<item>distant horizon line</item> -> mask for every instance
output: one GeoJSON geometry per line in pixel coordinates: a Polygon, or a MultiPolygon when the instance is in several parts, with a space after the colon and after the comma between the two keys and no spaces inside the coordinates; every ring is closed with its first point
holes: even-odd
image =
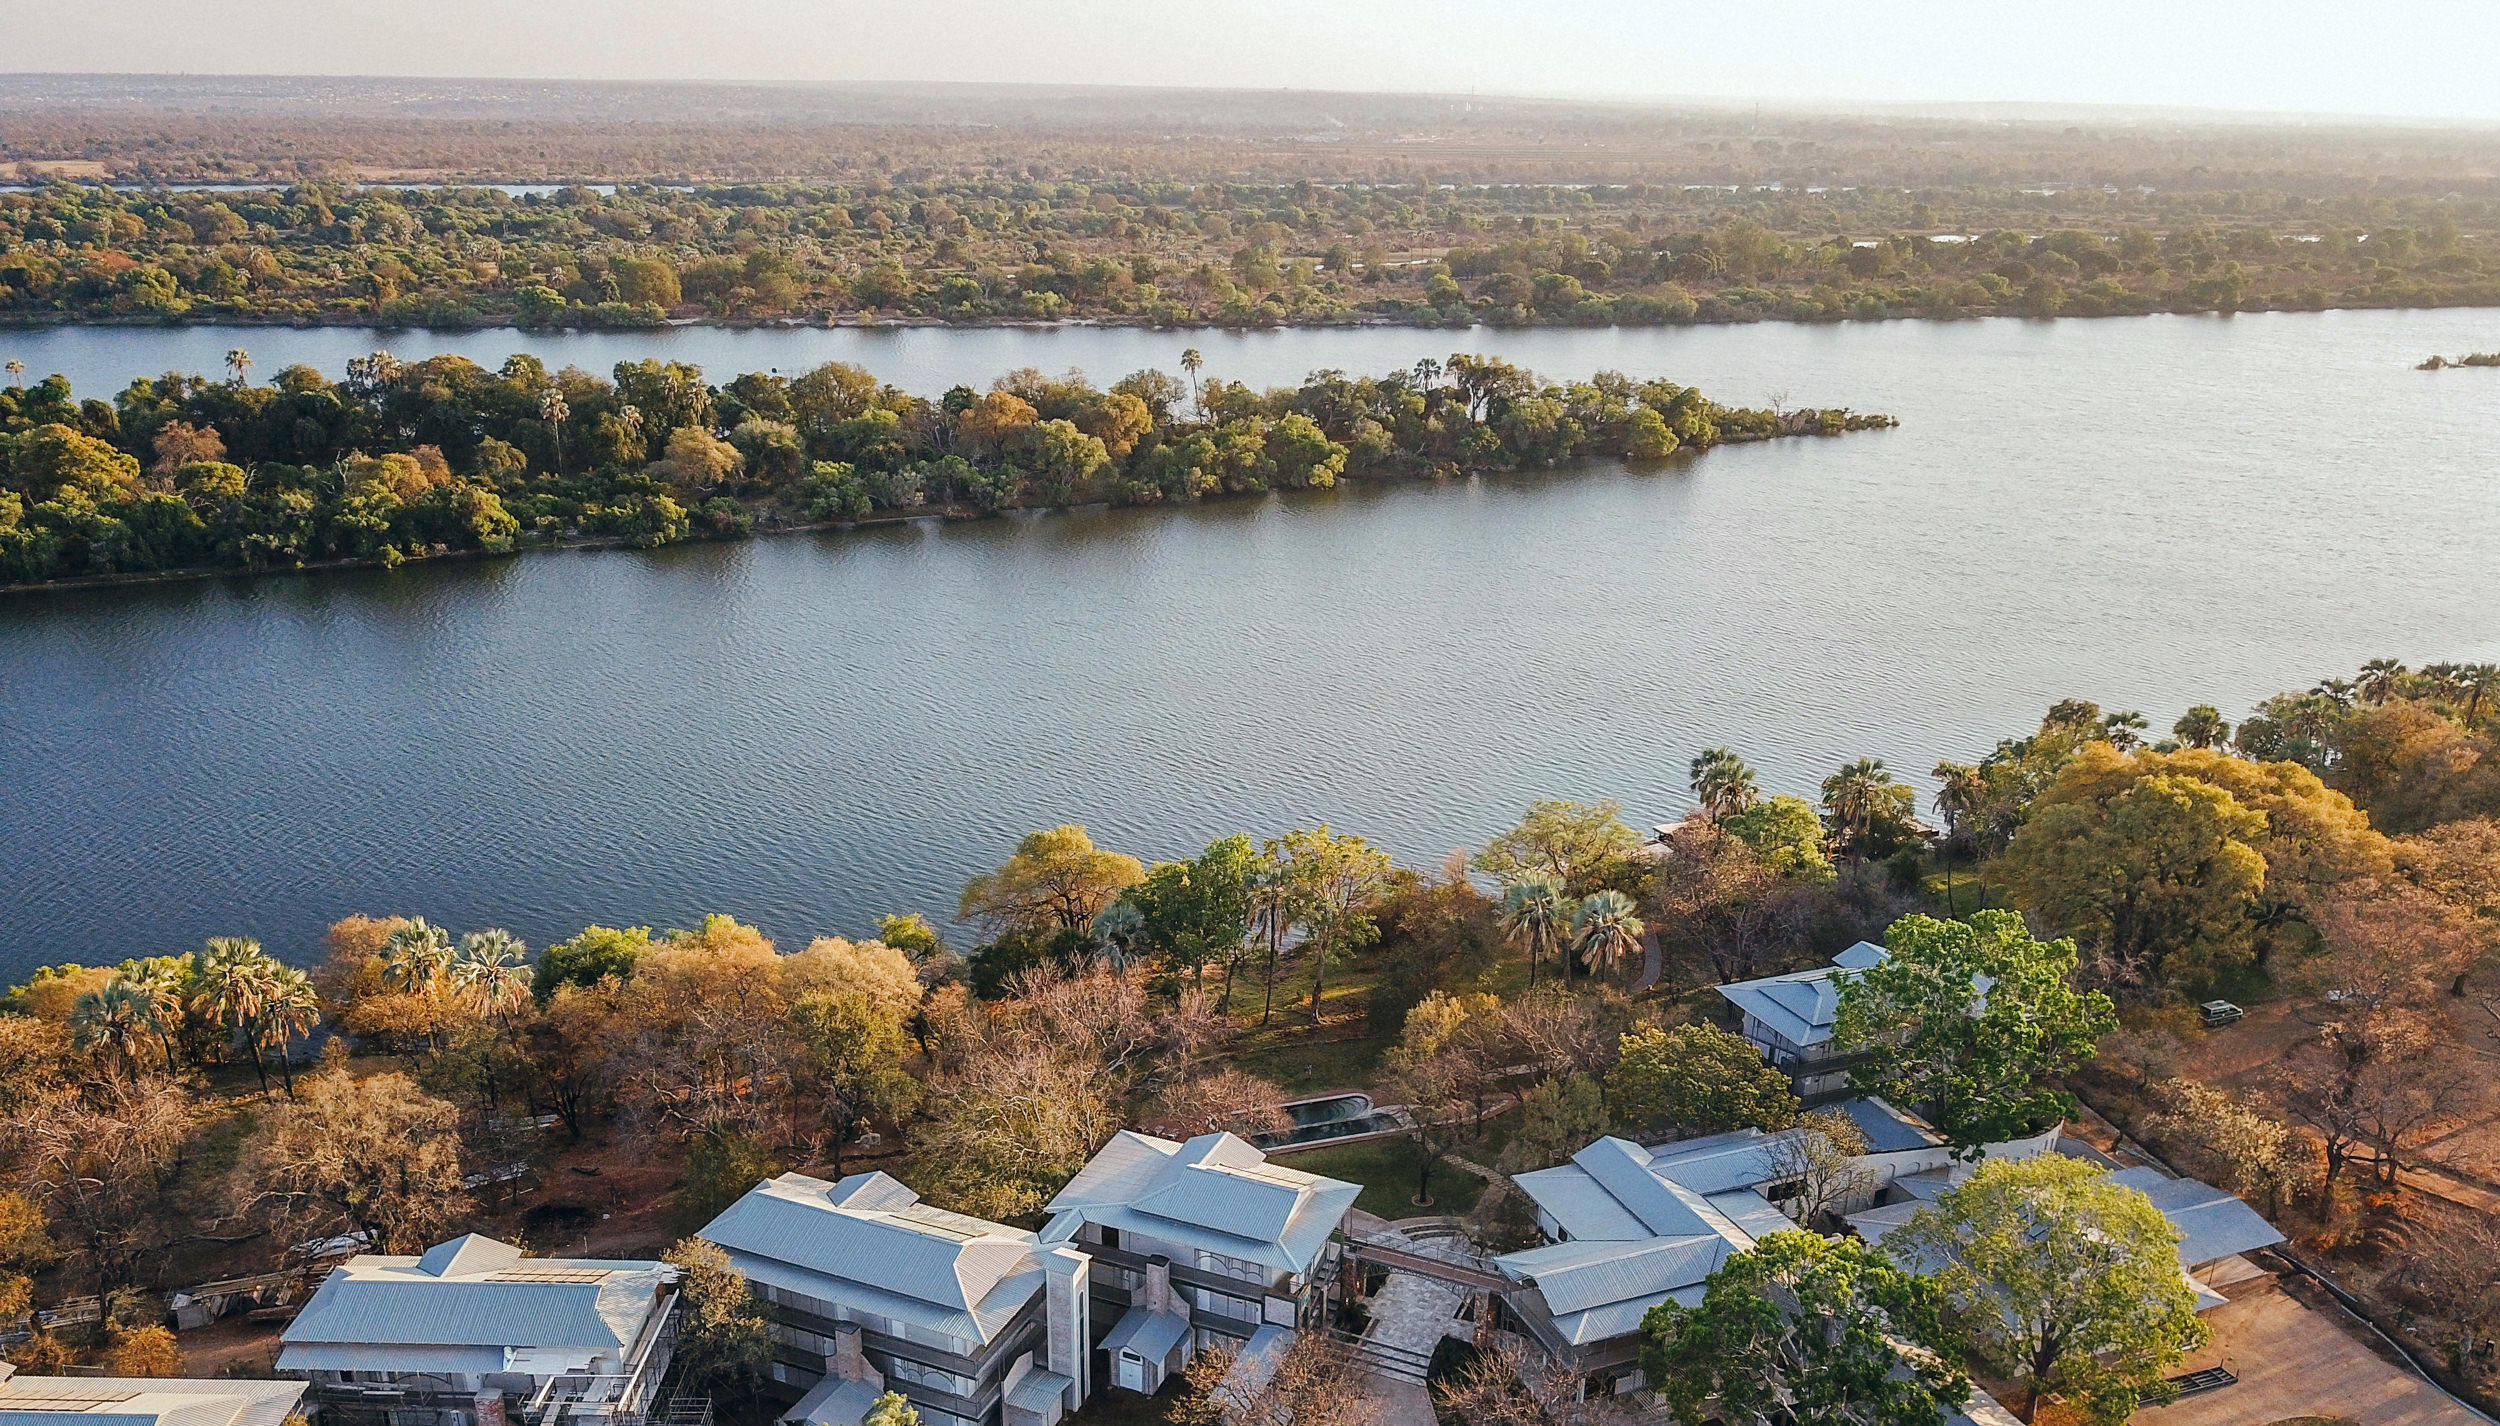
{"type": "Polygon", "coordinates": [[[2344,124],[2374,128],[2407,127],[2452,130],[2500,130],[2500,116],[2238,108],[2189,104],[2060,99],[1886,99],[1824,96],[1658,95],[1495,89],[1362,89],[1299,85],[1184,85],[1148,83],[845,77],[816,79],[655,76],[626,77],[229,70],[143,71],[0,68],[0,81],[43,79],[415,83],[470,85],[556,85],[603,89],[663,88],[792,89],[931,89],[1051,93],[1148,93],[1205,95],[1299,95],[1454,101],[1494,101],[1658,110],[1758,111],[1793,116],[1924,117],[1973,121],[1989,118],[2043,123],[2084,119],[2215,123],[2238,127],[2314,127],[2344,124]]]}

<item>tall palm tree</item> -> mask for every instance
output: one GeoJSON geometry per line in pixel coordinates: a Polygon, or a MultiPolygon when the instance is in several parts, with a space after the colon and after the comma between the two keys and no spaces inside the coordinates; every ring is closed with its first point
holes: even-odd
{"type": "Polygon", "coordinates": [[[318,993],[308,974],[293,967],[275,964],[265,995],[260,1023],[264,1044],[278,1052],[284,1083],[290,1098],[295,1097],[288,1048],[292,1041],[308,1033],[320,1023],[321,1007],[318,993]]]}
{"type": "Polygon", "coordinates": [[[526,945],[510,931],[495,928],[465,934],[447,971],[453,985],[490,1011],[501,1015],[532,992],[526,945]]]}
{"type": "Polygon", "coordinates": [[[2211,749],[2228,741],[2232,727],[2212,705],[2197,705],[2190,708],[2174,725],[2172,732],[2182,743],[2192,748],[2211,749]]]}
{"type": "Polygon", "coordinates": [[[2122,753],[2130,752],[2143,744],[2142,733],[2150,726],[2146,716],[2140,712],[2130,710],[2107,713],[2101,723],[2105,740],[2122,753]]]}
{"type": "Polygon", "coordinates": [[[383,950],[385,980],[409,994],[425,994],[439,989],[457,955],[449,932],[418,917],[393,930],[386,939],[383,950]]]}
{"type": "Polygon", "coordinates": [[[1730,814],[1748,809],[1760,800],[1754,772],[1736,753],[1726,747],[1712,747],[1705,750],[1691,761],[1689,784],[1707,818],[1714,822],[1730,814]]]}
{"type": "Polygon", "coordinates": [[[1099,949],[1099,953],[1115,973],[1124,973],[1144,928],[1144,917],[1135,904],[1124,899],[1112,902],[1094,916],[1089,929],[1091,937],[1099,949]]]}
{"type": "Polygon", "coordinates": [[[1978,765],[1939,761],[1931,775],[1941,784],[1933,802],[1937,812],[1943,817],[1949,834],[1960,835],[1965,821],[1979,812],[1987,792],[1985,776],[1978,765]]]}
{"type": "Polygon", "coordinates": [[[1283,868],[1271,855],[1261,868],[1252,890],[1250,926],[1253,934],[1263,939],[1266,945],[1261,1026],[1271,1023],[1274,982],[1284,936],[1291,931],[1295,920],[1293,891],[1283,868]]]}
{"type": "Polygon", "coordinates": [[[247,350],[238,347],[229,350],[226,354],[224,363],[230,375],[231,384],[241,388],[246,382],[246,374],[254,362],[247,350]]]}
{"type": "Polygon", "coordinates": [[[73,1004],[69,1020],[75,1048],[110,1051],[126,1072],[135,1076],[140,1060],[140,1046],[159,1031],[151,998],[117,974],[99,989],[81,994],[73,1004]]]}
{"type": "Polygon", "coordinates": [[[2356,689],[2354,681],[2330,678],[2321,681],[2312,689],[2312,696],[2322,699],[2339,710],[2348,709],[2352,706],[2356,689]]]}
{"type": "Polygon", "coordinates": [[[2407,669],[2401,661],[2393,658],[2374,658],[2364,663],[2353,686],[2362,698],[2375,705],[2383,705],[2395,694],[2407,669]]]}
{"type": "Polygon", "coordinates": [[[1629,895],[1607,888],[1584,898],[1573,918],[1573,941],[1578,954],[1588,963],[1592,974],[1610,976],[1638,953],[1645,928],[1629,895]]]}
{"type": "Polygon", "coordinates": [[[11,358],[5,364],[5,369],[13,386],[23,387],[23,375],[26,369],[25,363],[21,360],[16,358],[11,358]]]}
{"type": "Polygon", "coordinates": [[[134,993],[146,1001],[150,1019],[155,1026],[165,1064],[170,1069],[176,1062],[175,1035],[183,1025],[184,992],[192,971],[188,958],[158,957],[142,962],[137,970],[124,972],[123,977],[134,993]]]}
{"type": "Polygon", "coordinates": [[[206,941],[198,961],[199,1005],[252,1048],[254,1065],[264,1097],[268,1088],[260,1051],[264,1036],[264,1021],[278,963],[266,955],[258,941],[240,937],[214,937],[206,941]]]}
{"type": "Polygon", "coordinates": [[[1843,847],[1855,854],[1871,832],[1872,824],[1895,780],[1881,759],[1862,758],[1848,764],[1821,784],[1822,804],[1843,847]]]}
{"type": "Polygon", "coordinates": [[[560,474],[564,466],[562,436],[564,423],[570,416],[569,407],[560,389],[551,386],[541,394],[539,406],[540,419],[550,426],[553,438],[556,470],[560,474]]]}
{"type": "Polygon", "coordinates": [[[1203,367],[1203,358],[1198,349],[1192,347],[1184,350],[1180,359],[1180,364],[1190,383],[1193,409],[1203,421],[1204,411],[1198,379],[1199,374],[1203,367]]]}
{"type": "MultiPolygon", "coordinates": [[[[1529,968],[1528,985],[1533,988],[1540,958],[1562,955],[1578,903],[1565,894],[1561,881],[1550,878],[1529,878],[1512,885],[1504,894],[1499,923],[1507,939],[1526,953],[1529,968]]],[[[1565,981],[1569,979],[1570,968],[1567,958],[1562,962],[1565,981]]]]}
{"type": "Polygon", "coordinates": [[[2469,728],[2477,722],[2484,701],[2496,684],[2500,686],[2500,664],[2478,663],[2465,666],[2460,672],[2461,689],[2467,694],[2468,700],[2464,715],[2464,721],[2469,728]]]}

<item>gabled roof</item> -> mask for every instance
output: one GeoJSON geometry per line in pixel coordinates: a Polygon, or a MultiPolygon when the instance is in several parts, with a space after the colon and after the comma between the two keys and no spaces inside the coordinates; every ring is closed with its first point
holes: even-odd
{"type": "Polygon", "coordinates": [[[855,1175],[834,1183],[793,1172],[762,1182],[705,1226],[698,1235],[728,1251],[748,1276],[789,1291],[855,1305],[957,1337],[986,1342],[1011,1319],[1043,1281],[1034,1234],[923,1204],[910,1189],[881,1172],[855,1175]]]}
{"type": "Polygon", "coordinates": [[[1836,1017],[1840,980],[1857,972],[1833,965],[1800,972],[1717,986],[1717,992],[1793,1047],[1805,1048],[1830,1040],[1836,1017]]]}
{"type": "MultiPolygon", "coordinates": [[[[636,1341],[664,1286],[677,1280],[676,1268],[653,1260],[527,1259],[520,1248],[472,1233],[437,1245],[421,1256],[358,1255],[333,1271],[283,1332],[282,1368],[309,1367],[316,1348],[403,1346],[609,1351],[636,1341]]],[[[333,1365],[336,1351],[323,1353],[322,1367],[333,1365]]]]}
{"type": "MultiPolygon", "coordinates": [[[[2197,1180],[2171,1177],[2155,1167],[2139,1166],[2109,1173],[2109,1180],[2143,1192],[2183,1236],[2177,1251],[2183,1269],[2285,1241],[2283,1234],[2241,1199],[2197,1180]]],[[[1892,1186],[1912,1195],[1908,1200],[1850,1215],[1848,1221],[1869,1243],[1877,1243],[1945,1191],[1967,1180],[1976,1166],[1958,1163],[1947,1168],[1897,1179],[1892,1186]]]]}
{"type": "Polygon", "coordinates": [[[1603,1138],[1582,1150],[1569,1164],[1517,1176],[1515,1181],[1570,1240],[1497,1258],[1494,1265],[1508,1277],[1535,1286],[1565,1339],[1580,1346],[1633,1332],[1647,1310],[1665,1301],[1697,1302],[1708,1277],[1729,1255],[1752,1248],[1757,1233],[1793,1225],[1751,1186],[1774,1137],[1746,1131],[1668,1146],[1655,1153],[1618,1138],[1603,1138]]]}
{"type": "Polygon", "coordinates": [[[1043,1234],[1043,1242],[1066,1241],[1080,1222],[1091,1222],[1297,1274],[1308,1271],[1360,1192],[1358,1185],[1295,1170],[1268,1160],[1258,1149],[1228,1132],[1204,1134],[1182,1143],[1125,1130],[1116,1135],[1048,1204],[1055,1217],[1043,1234]]]}
{"type": "Polygon", "coordinates": [[[308,1384],[298,1380],[267,1380],[24,1376],[0,1370],[0,1426],[100,1426],[279,1426],[295,1409],[308,1384]]]}
{"type": "Polygon", "coordinates": [[[2286,1241],[2284,1235],[2242,1199],[2197,1180],[2169,1177],[2152,1167],[2136,1167],[2112,1173],[2111,1180],[2142,1190],[2183,1235],[2178,1252],[2183,1265],[2192,1267],[2286,1241]]]}

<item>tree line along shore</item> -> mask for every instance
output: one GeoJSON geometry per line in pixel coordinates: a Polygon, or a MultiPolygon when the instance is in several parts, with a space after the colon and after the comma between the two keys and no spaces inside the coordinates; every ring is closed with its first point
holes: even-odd
{"type": "MultiPolygon", "coordinates": [[[[1549,801],[1439,869],[1402,868],[1360,836],[1324,826],[1219,838],[1197,856],[1148,865],[1069,826],[1034,831],[965,886],[948,926],[899,910],[862,940],[826,935],[790,951],[725,915],[686,930],[593,926],[536,954],[505,930],[452,931],[411,915],[344,917],[309,973],[236,936],[110,964],[43,967],[0,1003],[0,1316],[86,1298],[93,1316],[34,1329],[7,1354],[28,1371],[94,1360],[139,1375],[169,1359],[152,1292],[292,1262],[291,1245],[342,1235],[401,1253],[465,1228],[623,1255],[655,1254],[771,1173],[881,1167],[942,1207],[1024,1224],[1115,1131],[1278,1133],[1297,1094],[1360,1088],[1412,1112],[1382,1140],[1294,1150],[1293,1164],[1350,1179],[1384,1216],[1441,1211],[1494,1251],[1537,1241],[1530,1209],[1496,1177],[1552,1167],[1609,1132],[1642,1142],[1804,1123],[1837,1151],[1857,1140],[1845,1117],[1811,1111],[1759,1046],[1722,1027],[1710,988],[1822,965],[1842,948],[1879,940],[1887,958],[1840,988],[1834,1031],[1844,1046],[1900,1046],[1844,1060],[1851,1090],[1910,1108],[1959,1151],[2058,1126],[2087,1104],[2179,1166],[2257,1206],[2372,1311],[2447,1362],[2451,1386],[2490,1395],[2495,1224],[2462,1187],[2488,1142],[2489,1079],[2475,1070],[2500,942],[2500,666],[2388,661],[2268,700],[2236,723],[2200,705],[2158,736],[2144,715],[2069,699],[1977,761],[1934,768],[1933,825],[1914,786],[1867,758],[1796,794],[1767,790],[1736,751],[1711,748],[1691,762],[1692,814],[1653,839],[1632,832],[1615,804],[1549,801]],[[2211,1030],[2196,1007],[2227,996],[2247,1022],[2211,1030]]],[[[2062,1305],[2116,1334],[2086,1353],[2010,1353],[1992,1299],[1956,1303],[1952,1275],[1893,1306],[1939,1361],[2087,1411],[2161,1399],[2181,1352],[2202,1341],[2159,1218],[2136,1210],[2127,1290],[2062,1305]]],[[[1728,1302],[1644,1320],[1654,1384],[1670,1397],[1744,1391],[1706,1345],[1728,1302]]],[[[2096,1170],[2055,1166],[1996,1174],[1963,1207],[2091,1216],[2096,1170]]],[[[727,1398],[760,1391],[759,1356],[736,1334],[688,1338],[689,1379],[727,1398]]],[[[1798,1271],[1846,1270],[1906,1292],[1885,1261],[1845,1243],[1813,1248],[1798,1271]]],[[[1711,1281],[1732,1294],[1807,1246],[1774,1235],[1711,1281]]],[[[1847,1153],[1799,1162],[1810,1193],[1838,1185],[1847,1153]]]]}
{"type": "Polygon", "coordinates": [[[881,383],[863,367],[836,361],[793,378],[750,372],[715,387],[697,366],[649,359],[617,363],[610,379],[516,354],[494,372],[455,355],[404,363],[383,352],[352,361],[342,381],[300,364],[254,384],[248,351],[234,350],[223,381],[184,372],[134,380],[110,401],[78,397],[58,375],[28,385],[17,361],[0,396],[0,584],[142,576],[171,571],[286,569],[602,541],[643,547],[917,513],[974,517],[1016,508],[1196,501],[1358,482],[1551,469],[1592,457],[1650,464],[1717,444],[1888,428],[1893,418],[1836,408],[1747,408],[1717,404],[1692,387],[1607,373],[1556,384],[1501,359],[1461,353],[1372,379],[1327,370],[1267,392],[1205,374],[1195,349],[1181,354],[1182,376],[1146,369],[1100,389],[1079,372],[1053,378],[1029,367],[931,400],[881,383]]]}
{"type": "Polygon", "coordinates": [[[1204,324],[1633,325],[2455,306],[2500,304],[2500,252],[2491,199],[2298,191],[1933,189],[1626,184],[1266,184],[957,178],[904,182],[580,186],[516,195],[490,187],[392,188],[309,182],[250,191],[130,191],[58,181],[0,195],[0,322],[178,321],[629,328],[680,320],[899,320],[974,324],[1082,319],[1173,326],[1204,324]]]}

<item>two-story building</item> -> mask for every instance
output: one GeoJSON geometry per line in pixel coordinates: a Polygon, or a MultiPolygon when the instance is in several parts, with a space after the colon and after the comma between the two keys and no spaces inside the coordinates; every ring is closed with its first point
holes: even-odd
{"type": "Polygon", "coordinates": [[[1042,1243],[1031,1232],[937,1208],[882,1171],[831,1182],[792,1172],[759,1184],[702,1229],[699,1237],[722,1248],[771,1313],[776,1349],[771,1379],[802,1395],[782,1419],[817,1426],[855,1426],[879,1394],[890,1389],[908,1398],[928,1426],[1051,1426],[1085,1396],[1086,1256],[1042,1243]]]}
{"type": "Polygon", "coordinates": [[[1863,940],[1836,955],[1830,965],[1806,971],[1721,985],[1715,989],[1740,1014],[1739,1032],[1760,1049],[1767,1064],[1789,1075],[1798,1097],[1812,1106],[1848,1095],[1849,1070],[1863,1057],[1842,1053],[1833,1036],[1840,990],[1845,981],[1885,958],[1885,948],[1863,940]]]}
{"type": "Polygon", "coordinates": [[[327,1420],[383,1426],[493,1426],[560,1415],[640,1426],[666,1373],[676,1330],[676,1268],[654,1261],[530,1258],[514,1245],[471,1233],[436,1245],[420,1256],[358,1255],[332,1271],[283,1333],[277,1371],[310,1384],[306,1405],[327,1420]]]}
{"type": "Polygon", "coordinates": [[[1208,1345],[1239,1351],[1266,1327],[1288,1331],[1320,1325],[1338,1300],[1339,1230],[1360,1186],[1281,1166],[1235,1135],[1209,1132],[1182,1143],[1125,1130],[1115,1136],[1053,1200],[1041,1241],[1078,1250],[1091,1257],[1096,1360],[1109,1384],[1151,1393],[1208,1345]]]}

